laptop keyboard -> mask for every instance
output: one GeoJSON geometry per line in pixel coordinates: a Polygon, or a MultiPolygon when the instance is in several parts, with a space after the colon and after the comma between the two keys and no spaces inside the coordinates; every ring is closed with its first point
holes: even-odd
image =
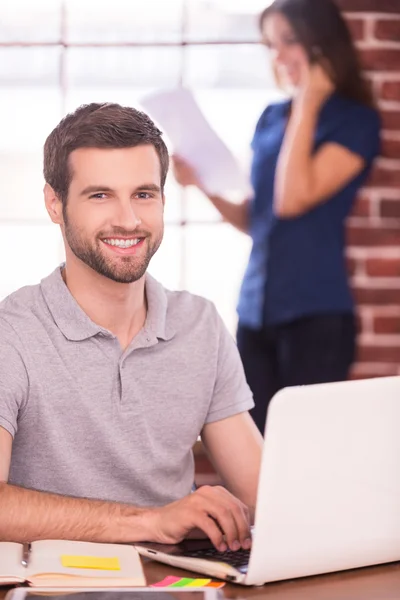
{"type": "Polygon", "coordinates": [[[190,551],[185,550],[185,556],[195,558],[214,560],[226,563],[243,573],[247,572],[248,565],[250,557],[250,550],[241,549],[237,551],[232,551],[228,550],[224,552],[220,552],[215,548],[208,548],[210,549],[205,549],[190,551]]]}

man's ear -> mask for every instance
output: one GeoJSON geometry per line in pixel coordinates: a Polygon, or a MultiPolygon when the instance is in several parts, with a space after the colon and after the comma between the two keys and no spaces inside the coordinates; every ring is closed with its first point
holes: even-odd
{"type": "Polygon", "coordinates": [[[51,186],[47,183],[46,183],[43,190],[44,194],[44,198],[47,211],[53,223],[60,225],[63,225],[63,216],[62,203],[61,201],[51,186]]]}

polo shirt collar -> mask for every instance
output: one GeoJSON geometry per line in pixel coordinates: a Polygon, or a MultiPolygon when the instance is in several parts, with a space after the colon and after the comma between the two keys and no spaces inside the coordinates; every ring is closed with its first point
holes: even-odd
{"type": "MultiPolygon", "coordinates": [[[[78,304],[70,292],[61,275],[63,264],[47,277],[41,281],[40,287],[45,301],[52,316],[57,326],[66,338],[72,341],[80,341],[93,337],[101,332],[106,335],[110,335],[109,331],[93,322],[78,304]]],[[[154,343],[158,339],[169,340],[174,336],[175,332],[172,324],[167,322],[168,300],[166,292],[162,285],[147,273],[145,284],[148,309],[144,330],[154,338],[154,343]]]]}
{"type": "Polygon", "coordinates": [[[144,327],[145,330],[152,334],[156,339],[169,340],[173,338],[175,334],[175,328],[171,322],[171,318],[168,319],[168,300],[167,293],[163,286],[150,275],[147,272],[145,284],[146,294],[148,308],[146,321],[144,327]]]}

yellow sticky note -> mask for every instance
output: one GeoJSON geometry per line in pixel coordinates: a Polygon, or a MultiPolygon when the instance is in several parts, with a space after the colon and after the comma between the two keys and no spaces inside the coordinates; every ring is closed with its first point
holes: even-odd
{"type": "Polygon", "coordinates": [[[109,557],[84,556],[62,555],[61,558],[61,562],[62,566],[70,568],[92,569],[107,570],[120,570],[120,565],[118,557],[107,558],[109,557]]]}
{"type": "Polygon", "coordinates": [[[203,587],[207,585],[207,584],[211,582],[211,579],[193,579],[193,581],[187,584],[185,587],[203,587]]]}

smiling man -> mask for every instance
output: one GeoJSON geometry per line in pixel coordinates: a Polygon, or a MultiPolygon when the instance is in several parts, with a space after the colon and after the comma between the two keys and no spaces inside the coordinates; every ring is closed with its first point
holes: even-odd
{"type": "Polygon", "coordinates": [[[66,262],[38,285],[20,289],[0,304],[0,540],[22,541],[49,538],[123,542],[147,541],[174,543],[200,529],[220,550],[250,547],[250,517],[255,505],[262,440],[247,411],[253,404],[234,342],[210,302],[186,292],[169,292],[145,272],[163,237],[164,186],[168,168],[168,154],[160,132],[145,114],[116,104],[90,104],[65,117],[49,136],[44,148],[45,202],[51,220],[61,228],[65,246],[66,262]],[[191,494],[194,474],[192,447],[199,434],[226,487],[201,488],[191,494]]]}

